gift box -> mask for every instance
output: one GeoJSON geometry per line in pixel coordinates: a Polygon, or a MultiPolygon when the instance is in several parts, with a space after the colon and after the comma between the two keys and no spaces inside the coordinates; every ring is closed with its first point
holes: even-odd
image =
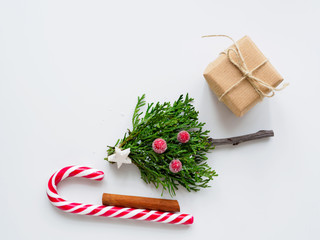
{"type": "MultiPolygon", "coordinates": [[[[211,89],[222,102],[237,116],[242,116],[250,109],[265,97],[270,97],[274,95],[274,91],[281,90],[276,88],[283,80],[281,76],[248,36],[246,36],[236,42],[226,50],[220,54],[218,58],[207,66],[204,72],[204,76],[211,89]]],[[[211,35],[215,37],[220,35],[211,35]]],[[[233,41],[230,37],[222,35],[229,38],[233,41]]]]}

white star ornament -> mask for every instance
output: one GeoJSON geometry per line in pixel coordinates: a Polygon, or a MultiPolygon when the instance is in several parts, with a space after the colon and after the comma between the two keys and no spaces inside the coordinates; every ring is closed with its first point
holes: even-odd
{"type": "Polygon", "coordinates": [[[115,147],[115,153],[109,156],[108,157],[108,161],[117,163],[117,167],[120,168],[122,164],[131,164],[132,162],[130,158],[128,156],[130,153],[130,148],[123,150],[117,147],[115,147]]]}

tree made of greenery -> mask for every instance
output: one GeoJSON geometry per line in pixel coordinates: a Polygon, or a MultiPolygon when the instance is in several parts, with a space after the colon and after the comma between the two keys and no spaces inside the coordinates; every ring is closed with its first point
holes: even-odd
{"type": "Polygon", "coordinates": [[[207,188],[209,181],[218,174],[207,164],[206,152],[207,153],[214,148],[209,140],[209,130],[203,130],[205,123],[199,122],[198,117],[199,112],[197,112],[192,104],[193,99],[186,94],[185,99],[182,94],[172,105],[170,102],[158,103],[148,103],[144,115],[141,110],[146,104],[145,99],[145,95],[138,97],[138,101],[133,114],[132,123],[132,129],[125,133],[124,137],[116,142],[115,146],[108,146],[107,152],[109,156],[115,152],[115,147],[122,149],[126,149],[130,148],[130,152],[129,156],[134,164],[140,169],[141,177],[146,183],[152,183],[158,189],[161,185],[164,191],[168,191],[172,197],[180,184],[189,191],[198,191],[202,188],[207,188]],[[152,145],[153,141],[158,138],[163,138],[167,143],[167,149],[163,154],[158,154],[153,151],[152,145]],[[177,173],[170,172],[169,163],[174,159],[179,159],[182,164],[182,170],[177,173]],[[180,143],[177,139],[177,135],[182,130],[189,131],[190,139],[187,143],[180,143]]]}

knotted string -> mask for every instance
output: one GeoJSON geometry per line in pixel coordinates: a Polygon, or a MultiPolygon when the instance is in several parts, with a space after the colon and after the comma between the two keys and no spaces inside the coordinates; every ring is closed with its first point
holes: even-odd
{"type": "Polygon", "coordinates": [[[274,87],[260,79],[254,76],[253,75],[254,70],[255,71],[264,65],[268,62],[268,58],[251,70],[248,69],[244,60],[243,56],[237,43],[230,36],[224,35],[207,35],[201,37],[224,37],[228,38],[234,43],[235,49],[233,48],[229,48],[225,51],[221,53],[226,55],[228,59],[242,74],[243,75],[241,79],[235,83],[230,87],[219,97],[219,101],[234,88],[240,84],[243,80],[247,79],[248,81],[255,90],[259,95],[262,100],[263,98],[264,97],[272,97],[275,95],[275,91],[280,91],[282,90],[290,84],[286,83],[280,88],[278,88],[274,87]],[[271,91],[267,94],[260,89],[259,86],[262,86],[271,91]],[[236,56],[236,61],[231,58],[231,52],[233,52],[236,56]]]}

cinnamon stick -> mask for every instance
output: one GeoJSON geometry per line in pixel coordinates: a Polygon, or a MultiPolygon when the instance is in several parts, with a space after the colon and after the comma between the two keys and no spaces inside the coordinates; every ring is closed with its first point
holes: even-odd
{"type": "Polygon", "coordinates": [[[104,205],[122,207],[137,208],[142,209],[155,210],[167,212],[179,212],[180,208],[179,204],[177,200],[173,200],[156,198],[152,198],[135,196],[121,195],[115,194],[103,193],[102,200],[102,204],[104,205]]]}

